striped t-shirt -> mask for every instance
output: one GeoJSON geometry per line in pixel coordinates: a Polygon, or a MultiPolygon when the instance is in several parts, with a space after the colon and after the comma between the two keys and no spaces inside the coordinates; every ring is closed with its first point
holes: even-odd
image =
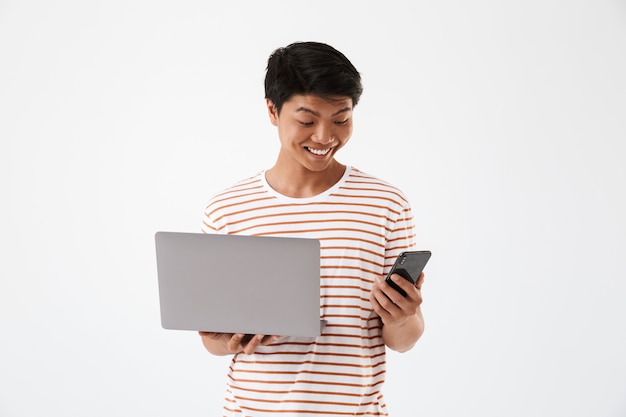
{"type": "Polygon", "coordinates": [[[317,238],[321,245],[321,288],[320,315],[327,323],[321,336],[316,339],[280,338],[273,345],[259,347],[253,355],[235,354],[228,371],[224,416],[289,416],[343,416],[347,415],[374,416],[387,415],[381,388],[385,379],[386,359],[380,321],[374,313],[369,300],[373,279],[387,273],[400,251],[412,249],[415,240],[412,211],[403,193],[392,185],[348,166],[341,180],[326,192],[310,198],[290,198],[277,193],[266,182],[264,172],[240,182],[211,199],[206,209],[202,228],[205,233],[216,233],[317,238]]]}

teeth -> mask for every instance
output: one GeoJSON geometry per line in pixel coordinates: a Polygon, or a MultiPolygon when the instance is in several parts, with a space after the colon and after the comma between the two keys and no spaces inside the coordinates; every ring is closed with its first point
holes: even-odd
{"type": "Polygon", "coordinates": [[[308,147],[307,146],[308,151],[316,155],[321,155],[319,156],[326,155],[330,150],[330,148],[326,149],[315,149],[308,147]]]}

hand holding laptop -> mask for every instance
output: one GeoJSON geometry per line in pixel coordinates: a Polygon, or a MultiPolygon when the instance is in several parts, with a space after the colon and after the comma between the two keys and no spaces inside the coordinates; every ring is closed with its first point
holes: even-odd
{"type": "Polygon", "coordinates": [[[208,351],[216,355],[227,355],[239,353],[252,354],[259,345],[268,345],[274,342],[280,338],[279,336],[254,335],[239,333],[234,334],[230,333],[202,332],[198,331],[201,337],[204,345],[208,351]]]}

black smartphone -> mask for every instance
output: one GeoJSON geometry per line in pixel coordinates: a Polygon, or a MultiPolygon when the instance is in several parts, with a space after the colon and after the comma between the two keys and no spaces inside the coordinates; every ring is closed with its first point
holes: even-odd
{"type": "Polygon", "coordinates": [[[413,284],[415,284],[431,256],[431,251],[405,251],[399,255],[387,276],[385,281],[397,291],[406,297],[406,292],[391,280],[391,275],[395,273],[401,276],[413,284]]]}

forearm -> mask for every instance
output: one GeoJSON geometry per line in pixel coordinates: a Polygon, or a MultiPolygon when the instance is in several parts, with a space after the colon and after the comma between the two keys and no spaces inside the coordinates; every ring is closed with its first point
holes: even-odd
{"type": "Polygon", "coordinates": [[[383,340],[386,346],[395,351],[401,352],[405,352],[411,349],[416,343],[422,335],[424,331],[424,320],[421,311],[419,308],[415,315],[408,317],[400,323],[392,323],[387,325],[383,325],[382,332],[383,340]]]}

